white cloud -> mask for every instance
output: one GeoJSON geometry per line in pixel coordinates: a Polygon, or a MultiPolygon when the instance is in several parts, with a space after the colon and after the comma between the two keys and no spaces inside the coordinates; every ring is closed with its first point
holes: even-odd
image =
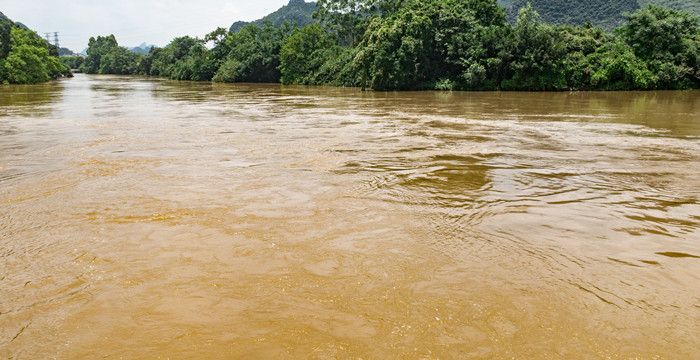
{"type": "Polygon", "coordinates": [[[21,22],[40,33],[58,31],[60,35],[61,45],[79,52],[84,49],[90,36],[114,34],[121,45],[134,46],[144,42],[161,46],[167,44],[172,38],[183,35],[202,36],[218,27],[227,27],[237,20],[254,20],[274,11],[289,1],[287,0],[257,0],[251,1],[237,0],[72,0],[3,0],[0,9],[7,16],[16,21],[21,22]]]}

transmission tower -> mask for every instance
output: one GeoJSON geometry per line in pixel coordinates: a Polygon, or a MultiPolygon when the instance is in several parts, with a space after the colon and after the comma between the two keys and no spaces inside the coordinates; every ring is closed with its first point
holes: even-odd
{"type": "Polygon", "coordinates": [[[54,32],[54,44],[58,50],[59,49],[60,49],[59,37],[59,33],[58,32],[54,32]]]}
{"type": "Polygon", "coordinates": [[[45,33],[45,38],[48,44],[49,42],[50,44],[50,33],[45,33]]]}

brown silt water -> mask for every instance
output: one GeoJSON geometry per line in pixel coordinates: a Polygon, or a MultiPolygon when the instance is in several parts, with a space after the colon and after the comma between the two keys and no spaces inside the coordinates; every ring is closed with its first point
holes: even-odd
{"type": "Polygon", "coordinates": [[[363,92],[353,89],[267,85],[217,85],[138,78],[81,75],[42,86],[0,86],[0,358],[27,359],[137,358],[367,359],[698,359],[700,344],[700,92],[532,93],[363,92]]]}

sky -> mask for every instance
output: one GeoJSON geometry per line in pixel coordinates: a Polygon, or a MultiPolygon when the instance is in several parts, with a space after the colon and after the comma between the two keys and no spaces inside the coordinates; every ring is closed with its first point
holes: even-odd
{"type": "Polygon", "coordinates": [[[23,23],[43,36],[47,32],[59,32],[60,45],[77,52],[84,50],[91,36],[114,34],[120,45],[132,47],[144,43],[160,46],[166,45],[175,37],[185,35],[202,37],[218,27],[228,28],[234,21],[241,20],[248,21],[260,18],[286,4],[289,0],[0,0],[0,11],[14,21],[23,23]]]}

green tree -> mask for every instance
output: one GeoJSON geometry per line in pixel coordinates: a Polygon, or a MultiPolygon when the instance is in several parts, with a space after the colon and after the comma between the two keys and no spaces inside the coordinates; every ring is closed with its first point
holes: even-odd
{"type": "Polygon", "coordinates": [[[231,58],[224,61],[215,74],[213,78],[213,82],[227,83],[231,83],[243,81],[244,77],[243,66],[239,61],[234,58],[231,58]]]}
{"type": "Polygon", "coordinates": [[[102,56],[99,66],[98,72],[101,74],[112,74],[127,75],[136,74],[138,69],[138,64],[141,56],[123,47],[117,46],[102,56]]]}
{"type": "Polygon", "coordinates": [[[328,59],[332,53],[336,45],[327,32],[321,28],[319,24],[313,24],[300,29],[296,29],[291,36],[288,37],[281,48],[280,57],[281,82],[287,84],[307,84],[313,82],[313,77],[320,69],[328,59]]]}
{"type": "Polygon", "coordinates": [[[697,87],[700,83],[700,19],[684,12],[676,11],[652,5],[644,8],[628,16],[627,22],[618,30],[623,39],[633,50],[635,55],[649,64],[650,70],[658,76],[657,88],[680,88],[697,87]]]}
{"type": "Polygon", "coordinates": [[[140,68],[143,74],[150,75],[168,77],[175,80],[211,81],[219,65],[217,61],[211,57],[210,51],[206,48],[204,40],[186,36],[175,39],[163,49],[154,48],[141,62],[140,68]]]}
{"type": "Polygon", "coordinates": [[[362,71],[363,86],[381,90],[388,89],[405,89],[422,87],[429,79],[429,73],[440,65],[432,63],[432,56],[433,38],[431,32],[432,24],[429,17],[424,14],[407,11],[403,11],[398,14],[389,18],[375,18],[370,24],[355,61],[357,61],[362,71]]]}
{"type": "Polygon", "coordinates": [[[631,48],[625,44],[619,41],[615,41],[606,44],[598,51],[586,57],[585,62],[589,66],[590,80],[590,88],[606,90],[642,90],[652,88],[657,80],[657,79],[647,67],[644,61],[635,56],[631,48]]]}
{"type": "Polygon", "coordinates": [[[80,56],[64,56],[59,58],[59,59],[64,65],[70,69],[79,69],[84,61],[84,58],[80,56]]]}
{"type": "Polygon", "coordinates": [[[116,39],[113,34],[108,36],[98,36],[97,38],[91,37],[89,40],[87,52],[87,56],[82,66],[81,70],[86,73],[91,74],[95,74],[100,73],[102,57],[113,51],[119,47],[116,39]]]}
{"type": "Polygon", "coordinates": [[[458,88],[475,89],[493,88],[497,86],[501,76],[502,39],[507,36],[506,17],[504,9],[498,5],[495,0],[447,0],[429,4],[435,9],[431,10],[433,22],[435,43],[437,56],[445,62],[441,66],[441,70],[436,76],[443,80],[449,79],[454,80],[458,88]]]}
{"type": "Polygon", "coordinates": [[[225,54],[224,58],[219,60],[223,64],[214,76],[215,81],[238,82],[280,82],[280,53],[283,42],[291,31],[289,26],[275,27],[271,23],[267,23],[261,27],[253,24],[246,26],[236,33],[231,33],[212,50],[217,54],[225,54]]]}
{"type": "MultiPolygon", "coordinates": [[[[91,39],[87,58],[83,67],[97,73],[138,73],[175,79],[223,82],[281,82],[289,84],[327,84],[387,90],[395,89],[542,90],[606,90],[700,88],[700,25],[697,18],[684,13],[656,7],[647,7],[628,16],[625,24],[617,31],[612,33],[587,23],[582,26],[545,24],[530,4],[520,8],[516,23],[508,23],[506,11],[494,0],[320,0],[315,16],[320,22],[297,30],[288,24],[277,26],[270,22],[245,26],[232,33],[220,28],[200,39],[185,36],[175,39],[163,49],[154,48],[144,57],[135,56],[119,46],[113,36],[91,39]]],[[[19,63],[35,64],[32,51],[19,49],[12,63],[13,70],[19,63]]],[[[597,10],[583,3],[557,6],[566,11],[582,7],[598,15],[597,10]]],[[[287,8],[302,7],[302,0],[293,0],[287,8]]],[[[0,66],[0,77],[7,71],[7,66],[0,66]]],[[[54,49],[44,44],[50,55],[54,49]]]]}
{"type": "Polygon", "coordinates": [[[342,86],[350,86],[354,87],[363,86],[363,83],[358,75],[361,73],[357,63],[353,61],[356,57],[358,52],[358,48],[350,48],[335,46],[322,53],[326,60],[318,70],[310,75],[305,83],[312,84],[342,86]]]}
{"type": "Polygon", "coordinates": [[[113,34],[108,36],[99,36],[96,38],[90,38],[87,51],[87,57],[83,62],[81,66],[82,71],[89,74],[110,74],[129,75],[138,73],[143,56],[119,45],[113,34]]]}
{"type": "Polygon", "coordinates": [[[563,66],[565,51],[562,34],[553,26],[543,23],[538,13],[529,5],[521,9],[516,23],[509,38],[507,46],[511,51],[504,56],[503,60],[507,65],[508,78],[501,83],[502,88],[508,90],[561,90],[567,88],[565,72],[563,66]]]}
{"type": "Polygon", "coordinates": [[[42,60],[49,57],[47,49],[35,47],[27,45],[16,45],[4,62],[5,72],[7,75],[7,79],[10,83],[25,84],[31,84],[45,82],[50,79],[48,65],[42,60]]]}
{"type": "Polygon", "coordinates": [[[50,54],[48,44],[35,33],[29,30],[16,27],[11,28],[11,44],[10,51],[2,63],[4,80],[10,83],[25,84],[32,84],[44,82],[69,74],[69,70],[54,56],[50,54]]]}
{"type": "Polygon", "coordinates": [[[314,17],[329,31],[336,36],[337,40],[343,45],[354,46],[363,36],[373,16],[388,16],[395,13],[403,6],[404,0],[318,0],[317,7],[314,17]]]}
{"type": "Polygon", "coordinates": [[[489,86],[487,80],[498,76],[500,69],[499,55],[500,51],[499,39],[504,36],[506,23],[504,10],[497,5],[496,0],[447,0],[428,2],[415,0],[406,4],[393,15],[374,18],[370,23],[355,60],[361,68],[365,86],[376,89],[398,89],[431,88],[440,83],[442,88],[449,84],[448,88],[458,87],[467,88],[483,88],[489,86]]]}

